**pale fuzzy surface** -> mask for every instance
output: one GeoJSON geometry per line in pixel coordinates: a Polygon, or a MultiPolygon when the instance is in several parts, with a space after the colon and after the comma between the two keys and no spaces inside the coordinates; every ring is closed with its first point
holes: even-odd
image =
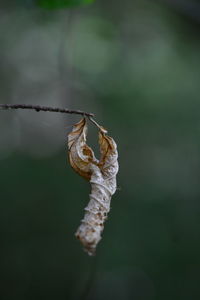
{"type": "Polygon", "coordinates": [[[114,141],[113,141],[115,148],[111,155],[108,156],[105,162],[104,166],[103,171],[97,166],[91,163],[90,168],[92,174],[90,182],[91,184],[91,189],[90,200],[85,210],[85,214],[81,224],[78,229],[76,233],[76,237],[81,241],[86,251],[89,255],[94,255],[97,245],[101,239],[101,234],[104,228],[104,223],[110,210],[111,196],[115,193],[116,189],[116,175],[118,171],[118,164],[117,159],[118,155],[116,145],[114,141]]]}

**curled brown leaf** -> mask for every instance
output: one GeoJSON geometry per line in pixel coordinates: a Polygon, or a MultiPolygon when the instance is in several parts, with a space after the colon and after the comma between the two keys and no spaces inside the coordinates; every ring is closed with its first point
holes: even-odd
{"type": "Polygon", "coordinates": [[[72,167],[78,174],[90,181],[91,185],[91,189],[90,200],[85,210],[86,211],[83,219],[76,233],[76,237],[81,241],[85,249],[89,255],[94,255],[97,245],[101,238],[101,234],[103,230],[105,221],[110,208],[110,204],[111,196],[116,192],[116,177],[118,170],[118,157],[117,146],[114,140],[106,134],[107,132],[104,128],[100,126],[95,122],[99,129],[99,143],[101,156],[99,161],[95,158],[93,150],[86,144],[87,130],[87,126],[85,118],[73,126],[73,130],[68,136],[69,161],[72,167]]]}

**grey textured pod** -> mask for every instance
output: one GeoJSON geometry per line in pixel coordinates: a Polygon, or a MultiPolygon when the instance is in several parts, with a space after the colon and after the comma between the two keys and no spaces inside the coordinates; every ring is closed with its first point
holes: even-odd
{"type": "Polygon", "coordinates": [[[71,165],[75,171],[85,178],[90,181],[91,187],[91,191],[89,203],[85,209],[85,215],[76,233],[76,237],[80,240],[83,245],[86,252],[90,255],[94,255],[96,250],[96,246],[101,239],[101,235],[104,227],[104,223],[110,210],[110,203],[112,195],[116,192],[116,176],[119,168],[118,165],[118,157],[117,146],[114,140],[110,137],[106,135],[106,130],[97,124],[99,131],[99,142],[101,155],[100,160],[96,159],[91,148],[88,147],[86,143],[86,137],[87,129],[86,120],[82,119],[79,123],[75,124],[72,131],[68,136],[69,156],[71,165]]]}

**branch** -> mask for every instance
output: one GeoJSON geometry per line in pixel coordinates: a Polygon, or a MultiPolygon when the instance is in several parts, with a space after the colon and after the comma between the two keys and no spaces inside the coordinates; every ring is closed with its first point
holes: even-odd
{"type": "Polygon", "coordinates": [[[35,105],[17,104],[0,104],[0,110],[18,109],[31,109],[37,111],[37,112],[42,111],[55,112],[62,113],[75,114],[84,115],[89,117],[93,117],[95,115],[92,113],[90,113],[78,110],[71,110],[64,108],[58,108],[50,107],[35,105]]]}

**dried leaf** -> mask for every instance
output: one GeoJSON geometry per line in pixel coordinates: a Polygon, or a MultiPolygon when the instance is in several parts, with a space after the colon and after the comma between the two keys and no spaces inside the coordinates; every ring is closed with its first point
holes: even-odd
{"type": "Polygon", "coordinates": [[[110,208],[111,196],[116,192],[116,175],[118,171],[118,160],[117,162],[118,155],[116,143],[114,141],[111,137],[107,136],[107,131],[96,123],[99,129],[99,141],[101,156],[99,161],[96,159],[92,150],[86,143],[87,129],[86,120],[82,119],[79,123],[75,124],[72,131],[68,137],[69,156],[71,165],[75,171],[85,178],[90,180],[91,188],[90,200],[85,210],[86,211],[83,219],[76,233],[76,237],[81,241],[85,249],[90,256],[95,254],[96,247],[101,238],[101,234],[103,230],[105,221],[110,208]]]}
{"type": "Polygon", "coordinates": [[[89,180],[91,176],[91,173],[89,163],[94,161],[95,163],[95,158],[94,154],[92,150],[86,143],[87,127],[86,120],[84,117],[81,121],[74,125],[73,128],[72,132],[68,135],[68,141],[69,157],[70,163],[73,169],[80,175],[85,178],[89,180]]]}

